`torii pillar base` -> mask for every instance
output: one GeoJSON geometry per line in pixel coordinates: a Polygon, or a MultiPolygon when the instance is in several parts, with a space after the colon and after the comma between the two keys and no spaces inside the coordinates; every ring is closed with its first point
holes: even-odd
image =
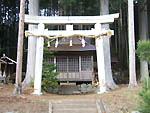
{"type": "Polygon", "coordinates": [[[31,94],[34,95],[41,96],[42,94],[41,90],[35,89],[34,88],[34,92],[31,94]]]}

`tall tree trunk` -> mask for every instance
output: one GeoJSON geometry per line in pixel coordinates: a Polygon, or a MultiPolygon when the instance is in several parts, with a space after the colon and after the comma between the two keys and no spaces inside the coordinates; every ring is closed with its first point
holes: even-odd
{"type": "Polygon", "coordinates": [[[135,39],[134,24],[134,7],[133,0],[128,0],[128,31],[129,35],[128,33],[129,37],[128,35],[129,41],[129,87],[133,87],[137,86],[136,75],[136,68],[135,53],[135,39]]]}
{"type": "MultiPolygon", "coordinates": [[[[139,13],[139,39],[142,40],[146,40],[148,37],[148,23],[147,8],[147,3],[146,5],[147,0],[140,0],[139,3],[138,11],[139,13]]],[[[148,77],[148,63],[145,61],[141,61],[140,64],[140,70],[141,80],[143,80],[143,79],[148,77]]]]}
{"type": "Polygon", "coordinates": [[[17,56],[17,61],[16,76],[16,86],[13,93],[16,94],[16,93],[21,94],[22,92],[22,63],[23,49],[23,44],[24,30],[24,14],[25,10],[24,6],[25,4],[25,0],[21,0],[20,3],[20,12],[19,25],[18,40],[17,56]]]}
{"type": "MultiPolygon", "coordinates": [[[[36,49],[36,41],[37,41],[36,37],[31,36],[29,37],[28,38],[28,48],[27,63],[27,67],[26,76],[23,82],[23,87],[27,86],[26,85],[30,86],[31,80],[33,80],[35,75],[35,65],[36,49]]],[[[39,15],[39,0],[29,0],[29,15],[31,15],[35,16],[39,15]]],[[[37,25],[29,25],[29,31],[33,31],[31,30],[37,29],[37,25]]]]}
{"type": "MultiPolygon", "coordinates": [[[[102,41],[99,41],[99,39],[96,39],[97,55],[98,55],[98,51],[98,49],[100,53],[101,52],[103,52],[103,59],[100,60],[104,60],[103,63],[104,63],[103,66],[105,67],[99,67],[98,65],[98,72],[100,87],[100,93],[102,93],[106,91],[106,90],[113,89],[117,88],[118,86],[114,83],[112,75],[111,65],[110,50],[110,40],[108,39],[111,39],[107,36],[102,36],[100,40],[102,41]],[[102,73],[106,73],[104,75],[100,75],[100,71],[105,71],[102,73]],[[99,50],[99,49],[102,49],[102,51],[99,50]],[[103,68],[103,70],[99,69],[102,68],[103,68]],[[101,88],[102,86],[103,88],[101,88]],[[99,45],[100,44],[102,45],[99,45]],[[103,86],[104,84],[104,87],[103,86]]],[[[109,0],[100,0],[100,15],[109,14],[109,0]]],[[[101,29],[109,29],[109,25],[105,25],[107,24],[103,25],[102,23],[101,29]]],[[[96,59],[99,61],[97,62],[102,62],[98,59],[100,58],[96,59]]],[[[96,56],[98,57],[100,56],[96,56]]]]}

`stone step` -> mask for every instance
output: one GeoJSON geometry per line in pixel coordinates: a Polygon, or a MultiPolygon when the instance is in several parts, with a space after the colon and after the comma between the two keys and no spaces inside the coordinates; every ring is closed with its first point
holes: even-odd
{"type": "Polygon", "coordinates": [[[82,104],[86,104],[84,103],[89,104],[87,103],[92,104],[96,104],[96,100],[94,99],[63,99],[59,100],[51,100],[52,103],[57,104],[69,104],[67,103],[71,104],[69,103],[74,104],[78,104],[76,103],[82,104]]]}
{"type": "Polygon", "coordinates": [[[79,108],[81,109],[55,109],[54,108],[53,113],[98,113],[97,109],[93,108],[85,108],[87,109],[83,108],[84,109],[79,108]]]}
{"type": "Polygon", "coordinates": [[[53,105],[51,107],[53,112],[54,113],[97,113],[97,109],[96,100],[94,99],[62,99],[60,100],[52,100],[49,102],[53,105]]]}
{"type": "Polygon", "coordinates": [[[70,86],[75,85],[76,87],[76,82],[73,83],[73,82],[66,83],[65,81],[65,83],[61,82],[60,81],[60,85],[72,85],[70,86]]]}
{"type": "Polygon", "coordinates": [[[77,109],[86,108],[84,109],[89,108],[95,108],[96,109],[97,108],[96,104],[86,103],[82,104],[53,104],[53,109],[63,109],[68,108],[73,109],[77,109]]]}

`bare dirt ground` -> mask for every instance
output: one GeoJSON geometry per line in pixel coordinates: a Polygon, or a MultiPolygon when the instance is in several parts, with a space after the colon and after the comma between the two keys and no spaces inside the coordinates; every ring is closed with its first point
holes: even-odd
{"type": "Polygon", "coordinates": [[[12,95],[12,92],[14,88],[14,85],[8,85],[0,84],[0,113],[5,113],[9,112],[18,113],[48,113],[49,100],[69,99],[76,99],[74,98],[81,99],[87,98],[90,99],[103,99],[109,109],[111,113],[129,113],[134,110],[139,98],[138,93],[138,92],[140,89],[139,87],[130,89],[127,85],[120,85],[119,88],[113,91],[110,91],[106,93],[98,95],[99,94],[93,94],[75,95],[63,95],[49,94],[45,93],[41,96],[37,96],[33,95],[30,94],[34,91],[33,90],[32,88],[25,88],[23,92],[24,94],[20,96],[18,95],[12,95]]]}

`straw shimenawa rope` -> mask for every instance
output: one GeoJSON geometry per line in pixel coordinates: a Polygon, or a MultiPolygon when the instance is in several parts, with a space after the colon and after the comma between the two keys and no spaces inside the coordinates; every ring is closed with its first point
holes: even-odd
{"type": "Polygon", "coordinates": [[[32,36],[37,37],[41,37],[51,39],[64,38],[78,37],[82,37],[91,38],[97,38],[101,36],[106,35],[109,37],[113,36],[112,35],[111,29],[110,31],[109,29],[106,33],[102,33],[97,35],[86,35],[80,34],[66,35],[58,35],[54,36],[42,35],[38,35],[31,33],[27,31],[25,33],[25,37],[32,36]]]}

